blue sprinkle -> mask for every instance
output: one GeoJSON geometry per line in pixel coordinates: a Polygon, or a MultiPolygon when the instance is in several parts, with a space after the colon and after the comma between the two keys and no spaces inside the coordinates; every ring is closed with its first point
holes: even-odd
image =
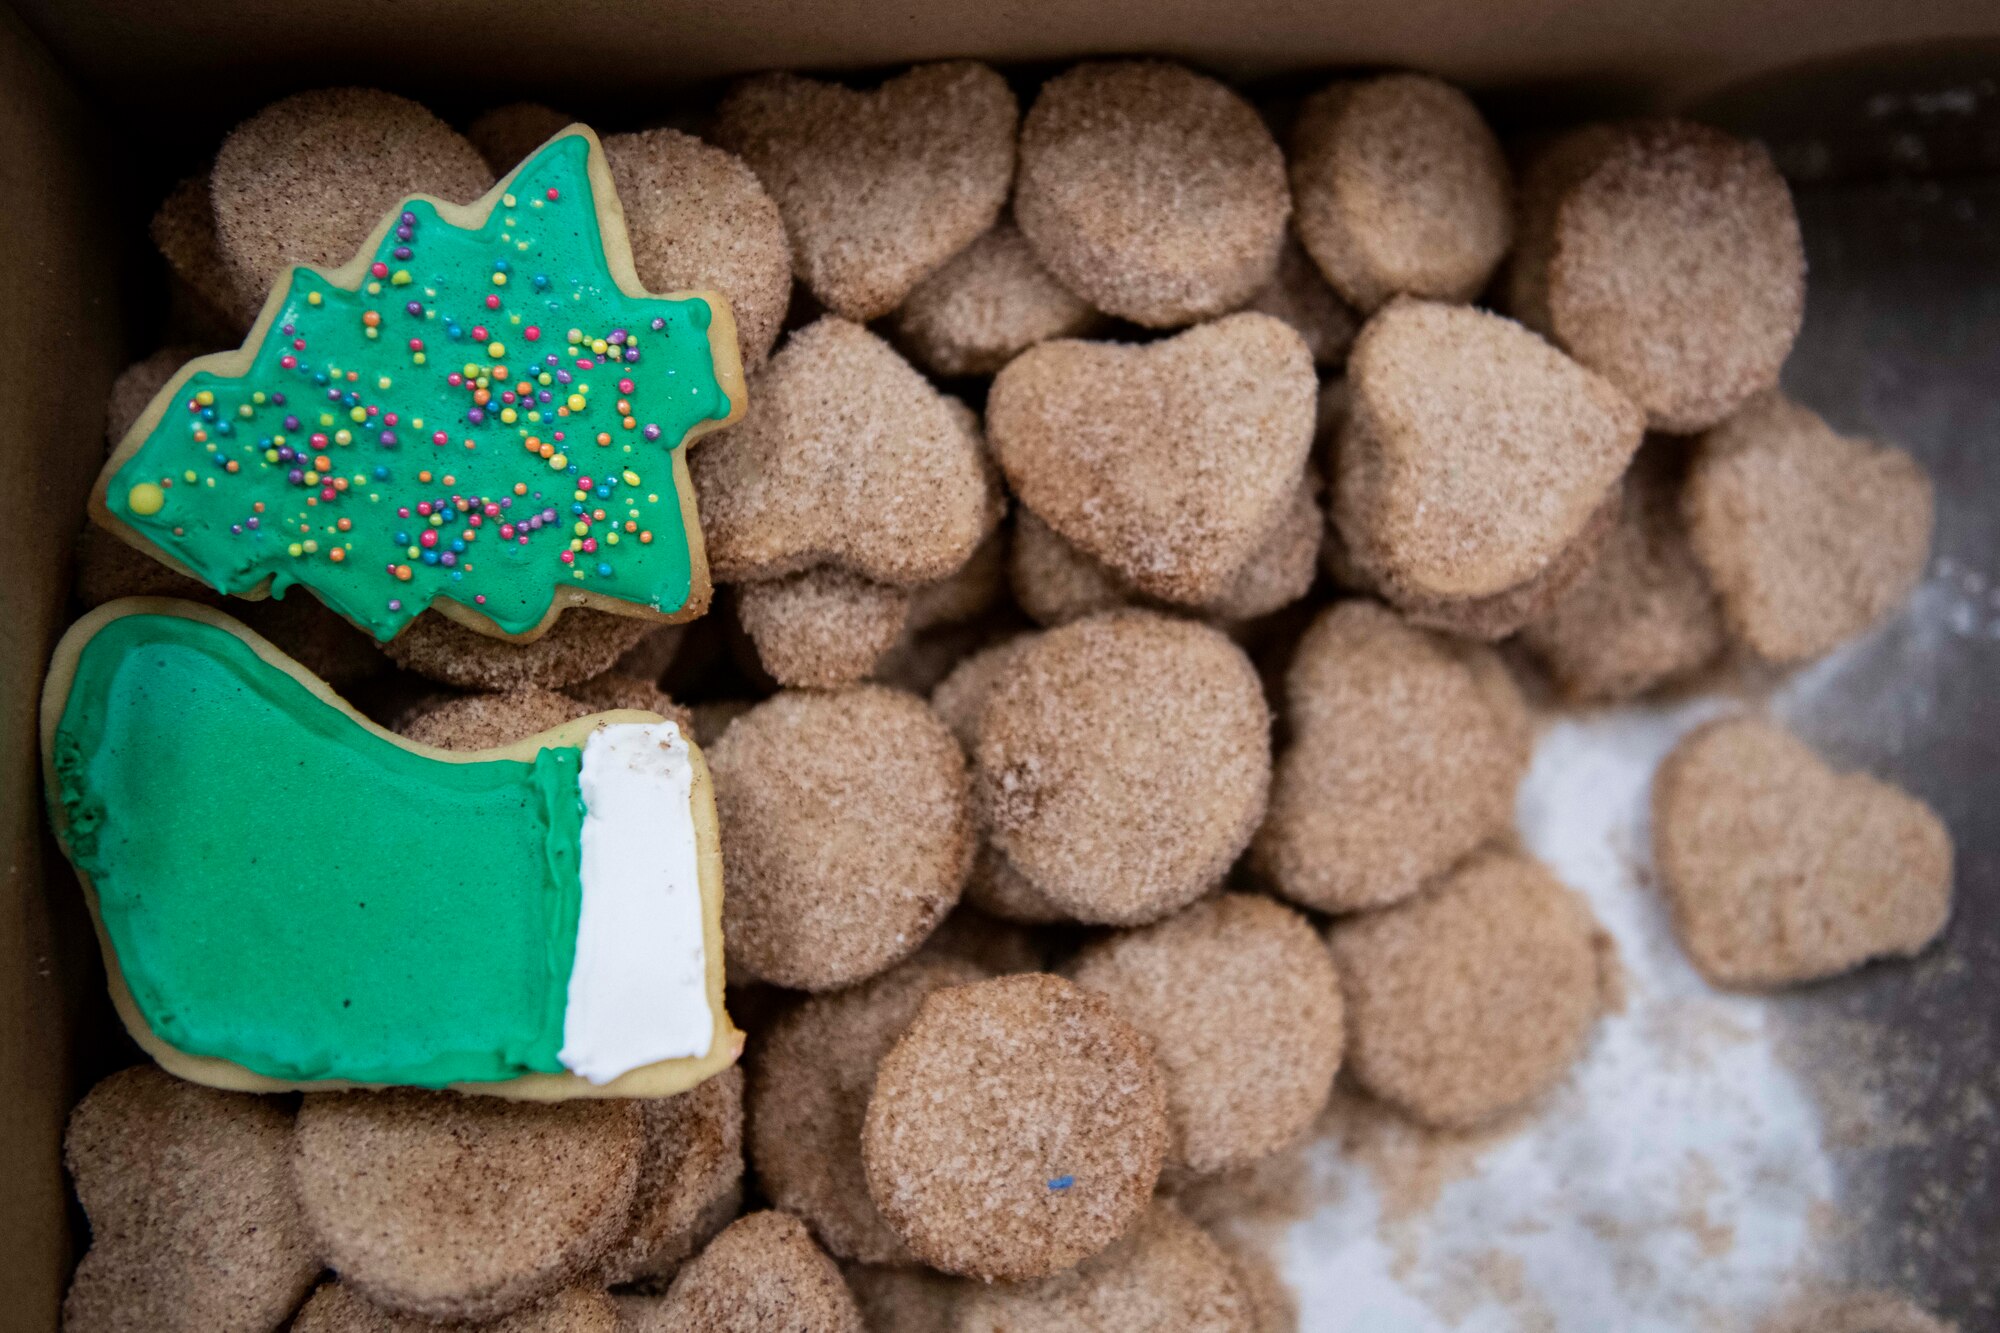
{"type": "Polygon", "coordinates": [[[597,574],[602,577],[609,577],[613,572],[611,564],[600,562],[596,567],[597,574]]]}
{"type": "Polygon", "coordinates": [[[1074,1184],[1074,1176],[1067,1174],[1047,1181],[1047,1185],[1050,1190],[1058,1192],[1065,1191],[1074,1184]]]}

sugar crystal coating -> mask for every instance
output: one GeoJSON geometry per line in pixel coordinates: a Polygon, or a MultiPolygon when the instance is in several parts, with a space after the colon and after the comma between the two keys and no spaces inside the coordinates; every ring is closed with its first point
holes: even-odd
{"type": "Polygon", "coordinates": [[[1870,627],[1902,603],[1921,577],[1929,554],[1934,517],[1933,487],[1921,464],[1902,449],[1837,434],[1815,414],[1774,392],[1754,400],[1735,416],[1701,438],[1683,494],[1683,511],[1694,553],[1716,588],[1730,633],[1766,660],[1785,664],[1821,654],[1870,627]]]}
{"type": "Polygon", "coordinates": [[[1874,957],[1914,955],[1942,931],[1951,906],[1954,847],[1942,821],[1918,799],[1867,775],[1832,771],[1810,748],[1775,723],[1752,716],[1712,722],[1681,740],[1656,777],[1653,802],[1654,849],[1681,943],[1696,966],[1717,985],[1760,989],[1835,975],[1874,957]]]}
{"type": "Polygon", "coordinates": [[[265,1333],[284,1321],[311,1285],[321,1263],[292,1196],[289,1177],[293,1117],[280,1101],[200,1087],[143,1064],[101,1080],[70,1114],[63,1155],[90,1226],[90,1246],[73,1275],[63,1306],[62,1326],[77,1333],[113,1333],[140,1328],[168,1333],[265,1333]]]}
{"type": "Polygon", "coordinates": [[[400,1313],[432,1319],[491,1319],[533,1302],[593,1270],[627,1230],[643,1144],[642,1112],[634,1101],[598,1100],[534,1103],[402,1089],[379,1092],[328,1093],[306,1098],[299,1114],[293,1179],[302,1211],[328,1265],[368,1300],[400,1313]]]}
{"type": "Polygon", "coordinates": [[[1105,312],[1151,327],[1176,327],[1221,314],[1242,305],[1272,277],[1290,208],[1281,152],[1255,111],[1235,91],[1181,66],[1157,61],[1081,63],[1044,84],[1022,127],[1014,216],[1045,268],[1070,290],[1105,312]]]}
{"type": "Polygon", "coordinates": [[[1511,178],[1499,143],[1469,99],[1455,88],[1427,76],[1396,74],[1334,85],[1306,100],[1293,127],[1289,165],[1299,235],[1322,271],[1347,302],[1369,312],[1397,294],[1467,302],[1479,293],[1511,244],[1513,229],[1511,178]]]}
{"type": "Polygon", "coordinates": [[[576,606],[561,614],[538,639],[522,643],[499,639],[466,627],[437,611],[425,611],[396,638],[378,646],[397,665],[431,679],[462,688],[499,691],[528,687],[559,689],[602,674],[657,626],[652,621],[576,606]]]}
{"type": "Polygon", "coordinates": [[[1098,320],[1094,310],[1053,279],[1036,259],[1032,248],[1010,220],[1002,220],[915,287],[892,318],[898,340],[917,362],[939,376],[991,375],[1026,348],[1048,339],[1086,334],[1098,320]]]}
{"type": "Polygon", "coordinates": [[[1522,257],[1510,278],[1510,304],[1515,313],[1621,389],[1644,409],[1653,428],[1685,434],[1712,426],[1754,394],[1773,387],[1803,319],[1805,261],[1796,213],[1786,184],[1762,146],[1691,122],[1664,119],[1585,127],[1546,149],[1523,182],[1522,257]]]}
{"type": "Polygon", "coordinates": [[[730,876],[723,910],[729,957],[747,975],[803,990],[835,989],[865,979],[913,953],[959,898],[971,857],[974,835],[964,758],[950,732],[920,699],[874,685],[828,693],[781,692],[736,720],[706,754],[714,776],[723,856],[730,876]]]}
{"type": "MultiPolygon", "coordinates": [[[[434,1321],[396,1313],[374,1304],[349,1285],[336,1281],[321,1285],[290,1324],[290,1333],[439,1333],[440,1329],[465,1329],[465,1324],[440,1325],[434,1321]]],[[[605,1292],[576,1286],[491,1321],[480,1321],[476,1326],[480,1333],[620,1333],[618,1310],[615,1301],[605,1292]]]]}
{"type": "Polygon", "coordinates": [[[1037,889],[1080,920],[1133,925],[1167,915],[1217,883],[1247,843],[1263,812],[1270,774],[1269,715],[1255,672],[1241,650],[1215,629],[1144,612],[1124,611],[1077,622],[1033,638],[995,681],[980,720],[975,765],[978,794],[994,843],[1037,889]]]}
{"type": "Polygon", "coordinates": [[[1313,436],[1317,385],[1310,353],[1294,330],[1265,314],[1239,314],[1199,326],[1166,340],[1138,346],[1063,340],[1041,344],[1014,360],[994,381],[987,408],[988,437],[994,456],[1021,504],[1069,542],[1149,595],[1191,606],[1218,597],[1275,526],[1298,486],[1313,436]]]}
{"type": "Polygon", "coordinates": [[[862,322],[893,311],[919,282],[992,226],[1004,205],[1014,172],[1017,105],[1003,78],[985,65],[961,61],[918,66],[866,92],[785,73],[762,74],[736,84],[716,111],[715,140],[747,161],[776,202],[789,236],[796,275],[832,312],[862,322]]]}
{"type": "Polygon", "coordinates": [[[862,1136],[869,1190],[883,1216],[920,1260],[946,1271],[987,1279],[1021,1280],[1057,1272],[1107,1247],[1143,1212],[1161,1167],[1167,1136],[1164,1084],[1144,1041],[1102,997],[1048,974],[1027,974],[943,989],[926,998],[916,1019],[879,1064],[862,1136]]]}
{"type": "Polygon", "coordinates": [[[1548,1090],[1579,1056],[1602,1005],[1599,936],[1587,906],[1536,861],[1509,852],[1486,852],[1473,857],[1412,900],[1336,923],[1329,936],[1346,1000],[1349,1031],[1347,1066],[1362,1088],[1431,1126],[1462,1127],[1488,1120],[1548,1090]]]}
{"type": "Polygon", "coordinates": [[[916,1260],[878,1212],[870,1196],[862,1164],[861,1134],[878,1064],[911,1023],[924,999],[937,989],[981,980],[986,973],[967,961],[920,955],[858,986],[809,999],[787,1011],[759,1034],[749,1088],[750,1154],[761,1187],[774,1204],[801,1217],[821,1244],[839,1258],[877,1264],[911,1264],[916,1260]]]}
{"type": "Polygon", "coordinates": [[[576,122],[577,118],[541,103],[522,101],[496,106],[480,114],[466,125],[465,135],[497,175],[505,174],[526,158],[537,148],[569,125],[576,122]]]}
{"type": "Polygon", "coordinates": [[[622,1333],[769,1333],[864,1333],[860,1315],[837,1267],[814,1243],[799,1220],[787,1213],[767,1210],[749,1214],[733,1223],[684,1267],[664,1297],[628,1297],[621,1301],[622,1333]]]}
{"type": "Polygon", "coordinates": [[[1241,1166],[1275,1152],[1303,1135],[1325,1106],[1342,1053],[1342,1009],[1338,978],[1323,941],[1303,916],[1265,897],[1225,893],[1194,904],[1171,918],[1091,945],[1065,970],[1076,983],[1103,994],[1148,1040],[1166,1081],[1171,1140],[1169,1163],[1204,1174],[1241,1166]]]}
{"type": "Polygon", "coordinates": [[[1187,1220],[1171,1202],[1158,1200],[1114,1246],[1068,1271],[1032,1282],[968,1286],[955,1307],[951,1333],[1122,1333],[1137,1329],[1175,1330],[1179,1333],[1256,1333],[1251,1297],[1234,1262],[1199,1227],[1187,1220]]]}
{"type": "Polygon", "coordinates": [[[1528,768],[1526,709],[1504,668],[1490,651],[1412,627],[1378,604],[1346,601],[1321,614],[1301,639],[1286,678],[1286,716],[1292,739],[1276,765],[1269,816],[1258,836],[1254,862],[1285,897],[1322,910],[1351,911],[1398,902],[1511,825],[1515,790],[1528,768]]]}
{"type": "Polygon", "coordinates": [[[742,583],[736,590],[736,612],[765,670],[781,687],[835,689],[871,675],[879,659],[897,643],[908,619],[911,597],[905,590],[835,568],[820,566],[780,578],[742,583]]]}
{"type": "Polygon", "coordinates": [[[610,1252],[603,1266],[603,1278],[613,1285],[670,1278],[681,1264],[737,1216],[743,1196],[745,1081],[741,1066],[732,1066],[682,1094],[640,1101],[644,1138],[628,1234],[610,1252]]]}

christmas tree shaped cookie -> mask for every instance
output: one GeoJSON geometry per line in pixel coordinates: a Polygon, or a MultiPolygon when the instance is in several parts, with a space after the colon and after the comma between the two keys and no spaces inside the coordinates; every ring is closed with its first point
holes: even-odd
{"type": "Polygon", "coordinates": [[[354,712],[317,679],[230,617],[186,602],[131,598],[99,608],[73,627],[58,646],[41,704],[44,769],[55,829],[91,900],[116,1007],[132,1036],[170,1072],[218,1087],[258,1090],[403,1083],[540,1099],[596,1095],[666,1096],[692,1086],[734,1061],[742,1044],[723,1007],[720,862],[710,781],[699,751],[672,723],[638,711],[597,714],[496,750],[446,753],[390,734],[354,712]]]}
{"type": "Polygon", "coordinates": [[[741,415],[745,400],[733,319],[724,299],[707,291],[653,297],[638,285],[610,172],[595,135],[579,125],[559,134],[480,201],[463,207],[414,196],[387,215],[353,262],[330,274],[299,267],[269,300],[242,349],[197,359],[164,387],[111,456],[92,497],[92,517],[126,541],[225,593],[261,598],[301,584],[357,625],[386,641],[430,606],[481,632],[525,641],[539,635],[567,605],[673,621],[705,611],[710,590],[684,445],[741,415]]]}

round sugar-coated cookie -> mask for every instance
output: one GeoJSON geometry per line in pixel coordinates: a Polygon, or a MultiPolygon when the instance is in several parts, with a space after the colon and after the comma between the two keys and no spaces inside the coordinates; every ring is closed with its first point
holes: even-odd
{"type": "Polygon", "coordinates": [[[915,285],[990,228],[1003,209],[1014,173],[1017,104],[1003,77],[982,63],[956,61],[919,66],[864,92],[787,73],[762,74],[736,84],[715,111],[715,140],[747,161],[775,200],[789,237],[795,274],[827,308],[857,322],[873,319],[898,307],[915,285]]]}
{"type": "Polygon", "coordinates": [[[1519,854],[1487,852],[1471,858],[1414,899],[1337,923],[1329,937],[1345,996],[1348,1031],[1346,1066],[1363,1089],[1432,1127],[1474,1126],[1533,1098],[1554,1085],[1578,1057],[1602,1006],[1600,937],[1587,906],[1538,862],[1519,854]]]}
{"type": "Polygon", "coordinates": [[[681,1270],[664,1297],[627,1297],[620,1301],[624,1333],[864,1333],[861,1316],[838,1268],[814,1243],[800,1220],[780,1211],[760,1211],[736,1220],[681,1270]]]}
{"type": "Polygon", "coordinates": [[[1022,127],[1014,216],[1045,268],[1071,291],[1105,312],[1151,327],[1175,327],[1218,315],[1247,302],[1272,277],[1290,208],[1282,153],[1252,106],[1224,85],[1175,64],[1153,61],[1081,63],[1044,84],[1022,127]]]}
{"type": "Polygon", "coordinates": [[[1211,1238],[1165,1199],[1155,1202],[1121,1240],[1105,1251],[1067,1271],[1037,1281],[967,1286],[955,1306],[951,1333],[1129,1333],[1133,1330],[1174,1330],[1178,1333],[1256,1333],[1252,1301],[1236,1265],[1211,1238]]]}
{"type": "Polygon", "coordinates": [[[1246,304],[1246,309],[1268,314],[1290,325],[1304,339],[1318,367],[1333,367],[1342,364],[1360,325],[1360,318],[1330,285],[1292,232],[1288,229],[1273,278],[1246,304]]]}
{"type": "Polygon", "coordinates": [[[466,125],[465,135],[496,175],[504,175],[522,162],[536,149],[578,119],[542,103],[521,101],[496,106],[480,114],[466,125]]]}
{"type": "Polygon", "coordinates": [[[1616,388],[1511,320],[1467,307],[1404,298],[1377,312],[1358,338],[1348,363],[1349,400],[1334,463],[1332,513],[1349,556],[1393,597],[1446,601],[1490,596],[1529,581],[1579,536],[1624,471],[1642,440],[1644,417],[1616,388]]]}
{"type": "Polygon", "coordinates": [[[604,673],[655,628],[658,622],[582,607],[572,607],[563,612],[538,639],[520,644],[474,631],[432,609],[426,611],[380,648],[393,662],[424,677],[464,689],[500,691],[529,687],[559,689],[604,673]]]}
{"type": "Polygon", "coordinates": [[[690,1090],[672,1097],[640,1100],[644,1137],[629,1233],[612,1249],[603,1266],[604,1280],[615,1285],[665,1279],[739,1213],[743,1197],[745,1080],[740,1066],[732,1066],[690,1090]]]}
{"type": "Polygon", "coordinates": [[[1002,497],[974,417],[956,400],[943,395],[885,341],[855,323],[828,316],[794,333],[749,384],[750,407],[740,423],[703,441],[690,459],[711,570],[722,581],[771,579],[826,563],[904,588],[946,577],[960,568],[1000,519],[1002,497]]]}
{"type": "MultiPolygon", "coordinates": [[[[461,1323],[442,1325],[426,1319],[396,1313],[375,1304],[347,1284],[336,1281],[323,1284],[293,1319],[288,1333],[447,1333],[456,1329],[471,1333],[471,1327],[461,1323]]],[[[495,1320],[478,1322],[477,1333],[621,1333],[617,1303],[604,1291],[578,1287],[567,1289],[495,1320]]]]}
{"type": "Polygon", "coordinates": [[[905,632],[914,634],[945,625],[957,625],[980,618],[999,604],[1006,591],[1007,530],[997,525],[957,570],[941,579],[912,588],[905,632]]]}
{"type": "Polygon", "coordinates": [[[106,442],[115,449],[158,393],[174,375],[192,359],[201,354],[201,349],[188,346],[168,346],[123,369],[113,382],[106,408],[106,442]]]}
{"type": "Polygon", "coordinates": [[[950,1333],[953,1312],[964,1281],[921,1268],[903,1268],[856,1264],[843,1267],[843,1274],[869,1333],[950,1333]]]}
{"type": "Polygon", "coordinates": [[[1207,616],[1223,622],[1239,622],[1268,615],[1299,600],[1309,591],[1316,576],[1326,524],[1318,496],[1323,487],[1308,468],[1270,530],[1218,595],[1199,608],[1207,616]]]}
{"type": "Polygon", "coordinates": [[[1303,916],[1267,897],[1230,893],[1206,899],[1155,925],[1116,934],[1085,949],[1065,970],[1078,984],[1103,994],[1148,1040],[1166,1081],[1170,1131],[1169,1166],[1203,1174],[1244,1166],[1284,1147],[1305,1132],[1327,1103],[1342,1054],[1342,1004],[1338,979],[1325,943],[1303,916]]]}
{"type": "Polygon", "coordinates": [[[1656,775],[1652,804],[1654,852],[1681,944],[1698,969],[1717,985],[1747,988],[1772,987],[1835,975],[1876,956],[1913,956],[1941,932],[1949,914],[1953,879],[1953,841],[1938,816],[1917,798],[1865,774],[1835,772],[1799,740],[1771,720],[1740,716],[1708,724],[1681,740],[1656,775]]]}
{"type": "Polygon", "coordinates": [[[945,724],[918,698],[882,687],[863,686],[830,693],[780,693],[736,720],[708,752],[729,885],[724,907],[729,958],[748,976],[801,990],[835,989],[865,979],[910,955],[958,900],[971,859],[975,834],[964,757],[945,724]]]}
{"type": "Polygon", "coordinates": [[[861,1139],[869,1190],[883,1217],[921,1261],[945,1271],[989,1280],[1037,1278],[1066,1268],[1110,1245],[1146,1207],[1161,1168],[1168,1137],[1164,1081],[1143,1037],[1102,997],[1049,974],[1031,973],[939,990],[925,1000],[915,1020],[879,1064],[861,1139]]]}
{"type": "Polygon", "coordinates": [[[862,1162],[861,1134],[879,1063],[914,1019],[925,998],[938,989],[982,980],[987,973],[965,960],[920,955],[856,987],[806,1000],[761,1031],[755,1047],[748,1096],[750,1157],[762,1190],[774,1205],[802,1218],[827,1250],[838,1258],[877,1264],[912,1264],[914,1257],[880,1215],[870,1197],[862,1162]]]}
{"type": "Polygon", "coordinates": [[[209,174],[205,171],[179,181],[161,203],[150,222],[149,235],[167,262],[181,293],[192,296],[193,323],[226,338],[240,338],[253,325],[265,297],[265,290],[238,274],[224,258],[217,236],[209,174]]]}
{"type": "Polygon", "coordinates": [[[890,322],[899,343],[919,365],[940,376],[991,375],[1028,347],[1053,338],[1083,335],[1099,322],[1096,311],[1055,280],[1042,266],[1025,237],[1009,219],[1005,218],[913,288],[890,322]]]}
{"type": "Polygon", "coordinates": [[[1787,185],[1762,145],[1687,121],[1662,119],[1586,128],[1552,145],[1531,165],[1523,183],[1521,254],[1509,279],[1510,307],[1642,406],[1655,429],[1688,434],[1715,425],[1756,392],[1771,388],[1801,326],[1806,264],[1797,217],[1787,185]]]}
{"type": "Polygon", "coordinates": [[[1269,814],[1257,838],[1253,862],[1282,895],[1324,911],[1353,911],[1403,900],[1483,843],[1511,827],[1515,792],[1529,764],[1529,740],[1525,704],[1492,651],[1410,626],[1377,603],[1353,599],[1325,611],[1302,636],[1285,680],[1286,717],[1292,739],[1275,766],[1269,814]]]}
{"type": "Polygon", "coordinates": [[[400,1313],[432,1319],[496,1319],[593,1272],[628,1228],[644,1140],[642,1111],[630,1100],[578,1100],[544,1103],[404,1089],[309,1096],[299,1112],[293,1180],[302,1211],[328,1266],[369,1300],[400,1313]]]}
{"type": "Polygon", "coordinates": [[[831,689],[871,676],[878,661],[898,642],[907,622],[911,599],[908,591],[830,566],[818,566],[793,575],[738,585],[735,596],[736,613],[766,672],[782,687],[831,689]]]}
{"type": "Polygon", "coordinates": [[[350,260],[387,211],[409,195],[423,193],[454,203],[470,203],[494,184],[494,173],[471,143],[416,102],[375,89],[349,87],[307,91],[272,102],[230,131],[218,151],[209,179],[220,253],[242,285],[261,295],[284,282],[291,266],[335,267],[350,260]]]}
{"type": "Polygon", "coordinates": [[[778,208],[748,165],[737,156],[675,129],[657,129],[605,137],[603,145],[623,209],[637,275],[647,290],[661,294],[690,290],[712,290],[727,299],[736,322],[741,360],[746,371],[762,366],[777,338],[792,292],[792,258],[778,208]]]}
{"type": "Polygon", "coordinates": [[[90,1247],[75,1270],[63,1306],[62,1327],[75,1333],[119,1333],[135,1328],[170,1333],[264,1333],[282,1323],[311,1286],[321,1264],[291,1193],[289,1166],[293,1131],[291,1111],[278,1100],[215,1090],[179,1080],[150,1064],[119,1071],[97,1084],[71,1112],[64,1143],[65,1162],[90,1225],[90,1247]]]}
{"type": "Polygon", "coordinates": [[[1347,301],[1366,313],[1399,294],[1462,302],[1477,296],[1511,245],[1514,224],[1511,176],[1499,142],[1469,98],[1456,89],[1427,75],[1395,74],[1331,85],[1305,101],[1291,132],[1289,170],[1299,236],[1325,276],[1347,301]]]}
{"type": "Polygon", "coordinates": [[[626,674],[621,670],[614,670],[567,687],[563,692],[581,706],[585,712],[601,712],[625,709],[650,712],[676,723],[685,733],[692,734],[693,722],[691,711],[678,703],[651,679],[626,674]]]}
{"type": "Polygon", "coordinates": [[[484,750],[503,746],[587,715],[592,709],[567,695],[547,690],[529,688],[496,693],[439,698],[418,704],[400,719],[395,730],[410,739],[450,751],[484,750]]]}
{"type": "Polygon", "coordinates": [[[1522,630],[1522,641],[1549,671],[1566,697],[1576,700],[1615,700],[1631,697],[1699,670],[1722,652],[1724,633],[1716,596],[1692,551],[1680,506],[1687,452],[1677,441],[1657,440],[1644,447],[1624,481],[1618,519],[1590,567],[1522,630]]]}
{"type": "Polygon", "coordinates": [[[980,724],[975,760],[977,790],[993,843],[1043,894],[1081,921],[1132,925],[1160,918],[1189,902],[1220,880],[1262,819],[1270,775],[1269,713],[1254,669],[1242,650],[1216,629],[1147,612],[1120,611],[1045,632],[1025,646],[993,685],[980,724]]]}
{"type": "Polygon", "coordinates": [[[1760,397],[1700,440],[1682,497],[1690,544],[1718,594],[1729,633],[1765,660],[1787,664],[1819,655],[1867,629],[1902,603],[1921,578],[1929,556],[1934,518],[1933,486],[1919,461],[1902,449],[1836,433],[1814,413],[1775,392],[1760,397]]]}
{"type": "Polygon", "coordinates": [[[1318,387],[1310,352],[1296,331],[1268,315],[1242,312],[1142,346],[1062,339],[1031,348],[995,377],[985,419],[993,455],[1021,504],[1068,541],[1149,596],[1195,608],[1220,595],[1282,518],[1305,468],[1313,438],[1318,387]]]}

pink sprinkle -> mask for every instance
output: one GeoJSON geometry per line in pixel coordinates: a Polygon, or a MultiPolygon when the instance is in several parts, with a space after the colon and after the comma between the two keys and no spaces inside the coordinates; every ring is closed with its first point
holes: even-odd
{"type": "Polygon", "coordinates": [[[552,201],[558,200],[560,196],[559,190],[555,187],[549,187],[546,192],[547,198],[552,201]]]}
{"type": "Polygon", "coordinates": [[[420,338],[411,338],[409,342],[410,349],[414,351],[421,351],[425,345],[420,338]]]}
{"type": "Polygon", "coordinates": [[[574,553],[566,550],[560,553],[560,559],[563,564],[574,564],[574,553]]]}
{"type": "Polygon", "coordinates": [[[297,364],[297,359],[293,356],[288,354],[281,357],[280,364],[282,368],[289,369],[295,368],[297,364]]]}
{"type": "Polygon", "coordinates": [[[524,328],[524,336],[529,342],[538,341],[540,337],[540,331],[538,326],[531,326],[524,328]]]}
{"type": "Polygon", "coordinates": [[[489,294],[486,298],[486,304],[489,309],[498,309],[500,305],[500,297],[496,294],[489,294]]]}
{"type": "Polygon", "coordinates": [[[622,379],[618,385],[619,393],[628,395],[634,392],[635,387],[633,382],[629,379],[622,379]]]}
{"type": "Polygon", "coordinates": [[[420,534],[419,541],[422,546],[428,548],[437,546],[437,534],[435,530],[426,530],[420,534]]]}
{"type": "Polygon", "coordinates": [[[514,525],[511,523],[502,523],[500,526],[500,540],[504,542],[510,542],[514,540],[514,525]]]}
{"type": "MultiPolygon", "coordinates": [[[[392,426],[398,424],[398,414],[392,412],[385,415],[383,419],[385,424],[392,426]]],[[[370,408],[371,414],[379,409],[374,408],[370,408]]]]}
{"type": "Polygon", "coordinates": [[[320,494],[323,501],[332,502],[336,497],[337,491],[331,486],[322,487],[320,494]]]}
{"type": "Polygon", "coordinates": [[[483,326],[475,326],[472,332],[475,340],[483,342],[488,340],[488,330],[483,326]]]}
{"type": "Polygon", "coordinates": [[[486,602],[486,596],[483,594],[475,594],[475,602],[482,605],[486,602]]]}
{"type": "Polygon", "coordinates": [[[292,347],[296,350],[303,351],[306,346],[305,340],[301,338],[293,339],[292,347]]]}
{"type": "Polygon", "coordinates": [[[464,382],[462,374],[458,372],[451,372],[447,378],[447,383],[454,387],[458,387],[462,386],[464,382]]]}
{"type": "Polygon", "coordinates": [[[431,513],[432,509],[430,502],[424,501],[417,505],[417,513],[421,516],[427,516],[431,513]]]}
{"type": "Polygon", "coordinates": [[[378,261],[371,265],[371,274],[378,279],[388,276],[389,271],[386,263],[378,261]]]}
{"type": "Polygon", "coordinates": [[[442,431],[434,432],[433,439],[434,445],[441,446],[447,445],[449,441],[448,435],[442,431]]]}
{"type": "Polygon", "coordinates": [[[595,364],[592,359],[586,357],[578,360],[576,364],[579,369],[593,369],[595,364]]]}
{"type": "Polygon", "coordinates": [[[594,553],[598,547],[594,537],[584,538],[582,545],[582,549],[587,553],[594,553]]]}
{"type": "Polygon", "coordinates": [[[406,507],[399,507],[398,511],[398,516],[406,519],[410,517],[410,510],[406,507]]]}

